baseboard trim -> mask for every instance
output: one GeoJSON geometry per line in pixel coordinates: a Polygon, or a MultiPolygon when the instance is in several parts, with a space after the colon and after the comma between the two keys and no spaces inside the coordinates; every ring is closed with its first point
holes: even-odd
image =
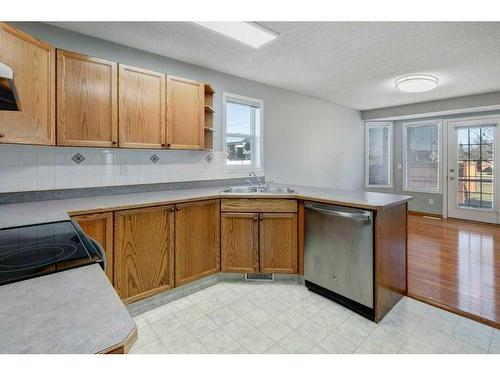
{"type": "Polygon", "coordinates": [[[443,217],[443,215],[442,214],[430,213],[420,211],[416,211],[410,210],[408,212],[409,215],[422,216],[426,216],[434,218],[438,218],[442,219],[443,217]]]}

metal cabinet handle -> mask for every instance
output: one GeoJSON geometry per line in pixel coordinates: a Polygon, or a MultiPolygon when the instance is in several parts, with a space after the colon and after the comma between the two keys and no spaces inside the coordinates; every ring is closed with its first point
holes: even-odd
{"type": "Polygon", "coordinates": [[[170,210],[172,212],[174,212],[175,211],[174,207],[171,207],[170,210]]]}
{"type": "Polygon", "coordinates": [[[258,215],[255,215],[254,217],[254,221],[257,221],[258,219],[258,215]]]}
{"type": "Polygon", "coordinates": [[[179,211],[182,209],[178,207],[177,208],[176,206],[176,210],[179,211]]]}
{"type": "Polygon", "coordinates": [[[306,205],[305,208],[314,211],[319,212],[326,215],[342,217],[351,219],[366,220],[370,220],[370,216],[369,214],[361,213],[353,213],[334,210],[330,210],[317,207],[316,207],[312,205],[306,205]]]}

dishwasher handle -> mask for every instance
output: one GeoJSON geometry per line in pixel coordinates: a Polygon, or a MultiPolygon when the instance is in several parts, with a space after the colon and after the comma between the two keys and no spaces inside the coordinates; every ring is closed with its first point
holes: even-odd
{"type": "Polygon", "coordinates": [[[313,204],[306,204],[304,207],[307,209],[328,215],[333,216],[341,217],[354,220],[360,220],[367,224],[371,224],[371,214],[365,211],[359,212],[348,212],[335,209],[330,209],[318,207],[313,204]]]}

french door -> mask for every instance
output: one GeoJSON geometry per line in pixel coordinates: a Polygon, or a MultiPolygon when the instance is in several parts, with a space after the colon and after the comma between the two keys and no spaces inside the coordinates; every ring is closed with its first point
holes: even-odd
{"type": "Polygon", "coordinates": [[[497,181],[497,166],[499,151],[500,117],[485,117],[476,119],[460,119],[447,121],[448,141],[447,145],[448,163],[447,175],[448,179],[447,204],[448,217],[493,223],[498,223],[499,191],[497,181]]]}

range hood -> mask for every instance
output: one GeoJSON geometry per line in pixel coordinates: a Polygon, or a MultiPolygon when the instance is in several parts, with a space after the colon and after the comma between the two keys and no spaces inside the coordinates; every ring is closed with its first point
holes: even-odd
{"type": "Polygon", "coordinates": [[[0,63],[0,111],[20,111],[20,106],[19,99],[17,95],[15,87],[13,78],[14,74],[12,68],[4,64],[0,63]]]}

